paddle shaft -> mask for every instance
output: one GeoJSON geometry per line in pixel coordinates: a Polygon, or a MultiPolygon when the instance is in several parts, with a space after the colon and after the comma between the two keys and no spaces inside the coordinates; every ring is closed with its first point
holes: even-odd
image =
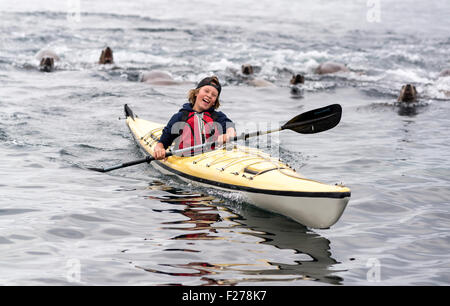
{"type": "Polygon", "coordinates": [[[95,168],[91,168],[91,170],[96,170],[102,172],[108,172],[114,170],[131,166],[147,162],[148,163],[155,159],[151,156],[148,156],[145,158],[129,162],[124,163],[109,167],[103,168],[98,168],[98,170],[95,168]]]}
{"type": "Polygon", "coordinates": [[[252,137],[256,137],[272,133],[277,132],[282,130],[281,126],[280,128],[275,129],[266,131],[257,131],[250,133],[243,133],[239,136],[234,137],[234,138],[229,140],[229,142],[235,142],[241,140],[245,140],[252,137]]]}
{"type": "MultiPolygon", "coordinates": [[[[245,140],[252,137],[256,137],[272,133],[281,131],[287,129],[294,130],[298,132],[300,132],[301,128],[304,127],[305,129],[311,127],[311,124],[317,122],[317,119],[311,119],[309,120],[308,120],[296,123],[288,123],[278,128],[272,130],[262,131],[257,131],[250,133],[243,133],[239,136],[234,137],[234,138],[229,140],[228,142],[235,142],[241,140],[245,140]]],[[[336,115],[334,114],[329,114],[319,119],[321,120],[325,120],[334,116],[336,115]]]]}
{"type": "MultiPolygon", "coordinates": [[[[252,137],[259,136],[271,133],[278,132],[282,130],[289,129],[299,133],[303,133],[307,134],[312,133],[317,133],[331,128],[337,125],[340,120],[341,114],[341,107],[338,105],[330,105],[330,106],[310,111],[302,114],[295,117],[279,128],[265,131],[257,131],[250,133],[243,133],[240,135],[228,140],[228,143],[236,142],[240,140],[245,140],[252,137]],[[314,125],[322,123],[322,126],[317,130],[314,125]]],[[[203,149],[207,148],[211,148],[216,145],[222,145],[217,142],[209,142],[173,151],[167,151],[165,157],[173,156],[171,155],[181,156],[187,153],[192,154],[190,153],[198,151],[201,149],[203,154],[203,149]]],[[[107,172],[143,163],[150,163],[156,159],[152,156],[147,156],[145,158],[120,164],[105,168],[88,168],[91,170],[102,172],[107,172]]]]}
{"type": "MultiPolygon", "coordinates": [[[[140,159],[128,162],[115,165],[110,167],[100,168],[88,168],[91,170],[102,172],[108,172],[114,170],[136,165],[144,163],[149,163],[157,159],[152,156],[147,156],[147,157],[140,159]]],[[[178,156],[182,156],[186,153],[191,153],[192,151],[196,151],[217,145],[219,143],[210,142],[194,146],[173,151],[167,151],[165,155],[166,158],[174,155],[178,156]]],[[[234,137],[234,139],[230,139],[229,142],[234,142],[252,137],[270,133],[281,129],[271,131],[263,132],[258,131],[253,133],[243,134],[238,137],[234,137]]]]}

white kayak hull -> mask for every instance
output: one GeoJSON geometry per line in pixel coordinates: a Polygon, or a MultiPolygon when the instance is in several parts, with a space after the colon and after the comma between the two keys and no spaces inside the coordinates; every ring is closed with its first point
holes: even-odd
{"type": "Polygon", "coordinates": [[[245,191],[234,188],[227,188],[224,186],[219,186],[210,184],[190,178],[180,173],[175,173],[172,169],[165,167],[159,162],[153,162],[152,166],[160,172],[166,175],[172,175],[194,186],[198,186],[231,192],[239,192],[247,202],[259,208],[276,213],[280,214],[289,218],[308,227],[322,229],[329,228],[337,222],[343,213],[351,197],[338,198],[303,196],[293,196],[263,193],[258,191],[257,192],[245,191]]]}

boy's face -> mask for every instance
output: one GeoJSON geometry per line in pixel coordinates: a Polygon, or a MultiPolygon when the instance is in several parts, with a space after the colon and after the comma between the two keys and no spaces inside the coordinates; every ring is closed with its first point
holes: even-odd
{"type": "Polygon", "coordinates": [[[200,88],[198,93],[196,99],[193,109],[198,112],[202,112],[207,110],[214,106],[218,96],[218,92],[217,89],[212,86],[208,85],[207,85],[200,88]]]}

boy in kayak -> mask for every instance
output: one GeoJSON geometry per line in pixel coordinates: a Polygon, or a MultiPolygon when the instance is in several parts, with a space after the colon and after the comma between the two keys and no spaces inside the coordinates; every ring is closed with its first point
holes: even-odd
{"type": "Polygon", "coordinates": [[[161,137],[154,150],[153,156],[159,160],[165,158],[166,150],[172,143],[175,139],[175,149],[180,149],[190,147],[208,142],[213,142],[224,143],[231,138],[236,136],[234,124],[225,114],[216,110],[220,107],[219,96],[222,89],[217,76],[203,78],[198,84],[196,88],[189,91],[188,95],[189,103],[184,104],[181,110],[177,113],[173,115],[164,129],[161,137]]]}

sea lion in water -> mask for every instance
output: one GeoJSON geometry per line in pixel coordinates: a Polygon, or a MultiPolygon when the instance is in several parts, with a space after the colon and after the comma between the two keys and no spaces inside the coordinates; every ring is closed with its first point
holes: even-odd
{"type": "Polygon", "coordinates": [[[114,63],[113,56],[113,52],[111,48],[110,47],[106,47],[106,48],[102,50],[101,55],[99,60],[99,64],[112,64],[114,63]]]}
{"type": "Polygon", "coordinates": [[[59,61],[60,59],[56,53],[50,50],[42,50],[36,54],[36,59],[40,60],[39,69],[41,71],[47,72],[51,72],[54,71],[55,67],[55,61],[59,61]]]}
{"type": "Polygon", "coordinates": [[[244,80],[250,85],[257,87],[263,87],[274,86],[274,84],[268,81],[261,79],[254,78],[253,75],[255,72],[255,67],[249,64],[243,64],[241,67],[241,71],[244,76],[244,80]]]}
{"type": "Polygon", "coordinates": [[[403,85],[399,96],[397,100],[399,102],[411,103],[417,101],[417,92],[416,87],[410,84],[406,84],[408,85],[403,85]]]}
{"type": "Polygon", "coordinates": [[[49,72],[53,71],[55,67],[54,66],[54,58],[48,57],[46,57],[41,59],[39,66],[40,71],[49,72]]]}
{"type": "Polygon", "coordinates": [[[241,67],[241,72],[245,75],[252,75],[254,73],[254,69],[252,65],[248,64],[243,64],[241,67]]]}
{"type": "Polygon", "coordinates": [[[143,82],[154,85],[177,85],[181,84],[181,83],[174,80],[169,73],[163,71],[159,71],[155,70],[155,71],[146,72],[141,75],[140,81],[143,82]]]}
{"type": "Polygon", "coordinates": [[[325,62],[323,63],[322,63],[316,68],[314,72],[321,75],[324,74],[330,74],[340,72],[349,72],[350,70],[344,65],[339,63],[333,62],[325,62]]]}
{"type": "Polygon", "coordinates": [[[304,80],[304,76],[300,74],[295,74],[297,75],[293,75],[290,81],[291,87],[290,85],[290,90],[291,94],[295,97],[300,98],[303,96],[303,89],[301,88],[301,84],[304,84],[305,78],[304,80]]]}
{"type": "Polygon", "coordinates": [[[295,74],[297,75],[293,75],[290,81],[290,84],[295,85],[300,84],[304,84],[305,78],[304,80],[304,76],[300,74],[295,74]]]}

